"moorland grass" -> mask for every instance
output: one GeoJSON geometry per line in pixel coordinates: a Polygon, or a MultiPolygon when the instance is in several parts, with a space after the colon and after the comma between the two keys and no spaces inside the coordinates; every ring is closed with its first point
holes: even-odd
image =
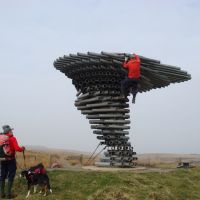
{"type": "MultiPolygon", "coordinates": [[[[137,173],[130,171],[124,172],[107,172],[85,171],[56,171],[48,172],[50,178],[53,191],[53,195],[49,194],[46,198],[39,194],[31,194],[29,200],[38,200],[42,199],[51,200],[200,200],[200,167],[188,169],[176,169],[175,171],[164,173],[155,172],[141,173],[137,173]]],[[[16,178],[14,185],[14,190],[17,195],[16,200],[21,200],[25,198],[27,192],[25,179],[23,180],[16,178]]]]}

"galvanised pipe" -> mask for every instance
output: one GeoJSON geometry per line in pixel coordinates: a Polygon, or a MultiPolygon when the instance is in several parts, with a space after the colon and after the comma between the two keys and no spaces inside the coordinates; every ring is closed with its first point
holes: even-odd
{"type": "Polygon", "coordinates": [[[102,134],[117,135],[127,135],[130,133],[128,131],[114,130],[100,130],[102,131],[98,130],[94,130],[93,133],[96,134],[102,134]]]}
{"type": "Polygon", "coordinates": [[[112,125],[91,125],[91,129],[121,129],[119,130],[123,129],[121,130],[126,129],[130,129],[130,126],[126,126],[112,125]]]}
{"type": "Polygon", "coordinates": [[[130,115],[118,114],[94,114],[96,115],[92,114],[90,114],[86,115],[86,118],[89,119],[100,119],[98,118],[103,119],[107,119],[112,118],[110,119],[114,118],[129,119],[130,117],[130,115]]]}
{"type": "Polygon", "coordinates": [[[117,120],[89,120],[89,123],[92,124],[130,124],[130,120],[119,120],[115,119],[117,120]]]}

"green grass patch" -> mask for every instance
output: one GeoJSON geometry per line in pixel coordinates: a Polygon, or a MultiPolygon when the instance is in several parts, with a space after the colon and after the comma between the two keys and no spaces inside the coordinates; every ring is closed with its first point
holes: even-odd
{"type": "MultiPolygon", "coordinates": [[[[200,200],[200,168],[193,168],[191,169],[178,169],[172,172],[164,173],[151,172],[147,173],[136,173],[132,171],[122,172],[106,172],[84,171],[76,172],[78,171],[54,171],[48,173],[50,178],[53,194],[49,194],[46,198],[39,194],[31,194],[29,198],[31,200],[35,199],[60,200],[131,200],[200,200]]],[[[27,193],[26,180],[16,179],[14,185],[14,192],[18,195],[16,200],[24,200],[27,193]]]]}

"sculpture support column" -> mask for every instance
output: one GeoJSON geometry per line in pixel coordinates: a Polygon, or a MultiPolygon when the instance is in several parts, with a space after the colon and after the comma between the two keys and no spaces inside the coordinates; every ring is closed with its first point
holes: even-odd
{"type": "Polygon", "coordinates": [[[133,150],[133,148],[128,140],[130,139],[128,137],[130,126],[127,125],[130,124],[129,115],[129,104],[127,103],[128,99],[124,99],[124,98],[120,96],[120,92],[115,92],[103,91],[101,92],[91,92],[86,94],[82,94],[81,96],[76,99],[75,105],[79,111],[81,109],[81,113],[85,115],[88,119],[94,134],[97,134],[97,139],[100,140],[102,145],[106,145],[107,150],[104,154],[107,159],[103,159],[101,164],[103,165],[103,162],[107,162],[111,166],[130,167],[135,166],[135,160],[137,159],[136,154],[133,150]]]}

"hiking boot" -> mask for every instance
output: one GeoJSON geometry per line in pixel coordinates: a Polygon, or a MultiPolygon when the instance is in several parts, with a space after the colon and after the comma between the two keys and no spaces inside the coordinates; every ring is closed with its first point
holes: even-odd
{"type": "Polygon", "coordinates": [[[8,180],[7,194],[6,197],[8,199],[12,199],[16,197],[16,196],[11,193],[12,190],[13,180],[8,180]]]}
{"type": "Polygon", "coordinates": [[[0,182],[0,195],[2,199],[5,198],[5,194],[4,190],[5,186],[5,180],[1,181],[0,182]]]}

